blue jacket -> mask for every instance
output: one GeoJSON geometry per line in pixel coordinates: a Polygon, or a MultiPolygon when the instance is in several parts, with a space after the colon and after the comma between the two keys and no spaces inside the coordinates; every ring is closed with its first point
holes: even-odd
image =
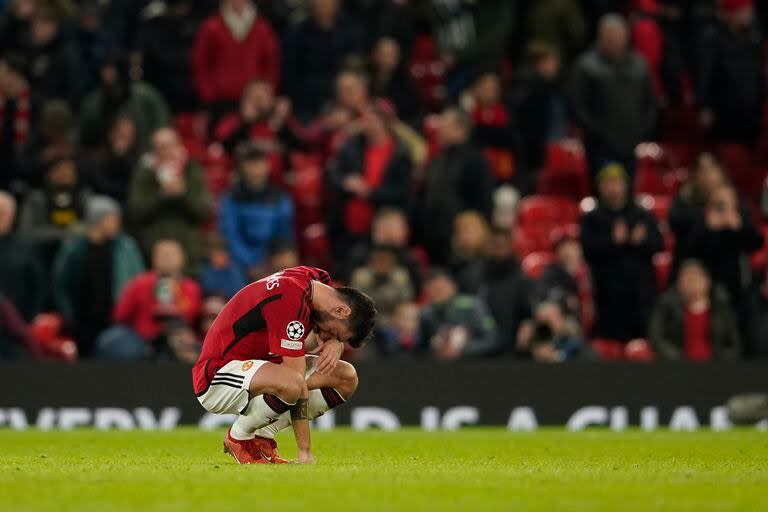
{"type": "Polygon", "coordinates": [[[294,240],[294,207],[288,195],[276,188],[271,187],[261,192],[250,191],[242,185],[237,185],[223,197],[220,204],[219,223],[219,231],[227,241],[230,252],[235,262],[246,268],[263,263],[266,258],[269,245],[278,240],[289,241],[294,240]]]}
{"type": "Polygon", "coordinates": [[[202,273],[200,278],[201,286],[205,296],[214,295],[220,295],[228,299],[235,295],[238,291],[246,285],[246,280],[242,271],[238,265],[231,263],[226,268],[214,268],[210,263],[206,263],[203,268],[202,273]]]}

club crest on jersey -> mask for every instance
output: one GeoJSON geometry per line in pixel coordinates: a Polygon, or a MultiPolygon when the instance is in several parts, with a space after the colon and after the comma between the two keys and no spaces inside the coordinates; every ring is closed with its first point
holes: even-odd
{"type": "Polygon", "coordinates": [[[253,361],[247,361],[243,363],[242,367],[242,371],[246,371],[250,369],[253,365],[253,361]]]}
{"type": "Polygon", "coordinates": [[[291,321],[287,326],[286,331],[287,335],[290,340],[297,340],[301,339],[304,334],[304,327],[302,323],[298,321],[291,321]]]}

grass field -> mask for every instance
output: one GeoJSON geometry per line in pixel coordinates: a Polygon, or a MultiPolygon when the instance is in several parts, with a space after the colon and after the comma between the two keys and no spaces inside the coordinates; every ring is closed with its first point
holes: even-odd
{"type": "MultiPolygon", "coordinates": [[[[768,434],[753,431],[678,433],[613,432],[601,431],[571,433],[553,429],[525,434],[496,430],[426,433],[410,429],[395,433],[346,431],[318,432],[313,436],[318,466],[239,466],[221,452],[221,432],[210,433],[185,428],[171,432],[99,432],[87,430],[68,432],[0,431],[0,510],[11,512],[38,511],[213,511],[230,510],[323,511],[414,510],[475,512],[479,510],[540,511],[768,511],[768,434]]],[[[282,454],[293,455],[291,436],[282,436],[282,454]]]]}

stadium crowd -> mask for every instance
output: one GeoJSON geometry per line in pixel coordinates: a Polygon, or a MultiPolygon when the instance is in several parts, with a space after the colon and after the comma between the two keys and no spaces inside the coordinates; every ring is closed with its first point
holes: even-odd
{"type": "Polygon", "coordinates": [[[768,30],[768,4],[741,0],[0,0],[0,358],[196,360],[201,339],[226,300],[245,284],[300,262],[327,268],[334,277],[372,295],[380,311],[376,342],[350,357],[434,357],[446,360],[505,355],[545,362],[579,359],[705,360],[768,357],[768,283],[766,279],[768,216],[768,49],[761,34],[768,30]]]}

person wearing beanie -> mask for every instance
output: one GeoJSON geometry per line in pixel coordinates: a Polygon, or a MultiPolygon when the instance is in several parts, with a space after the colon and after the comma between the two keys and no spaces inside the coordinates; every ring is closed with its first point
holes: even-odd
{"type": "Polygon", "coordinates": [[[762,39],[754,21],[754,4],[752,0],[719,0],[719,22],[705,29],[697,46],[697,66],[696,95],[701,125],[706,128],[717,142],[726,142],[754,146],[761,131],[763,105],[766,100],[766,80],[763,66],[762,39]]]}
{"type": "Polygon", "coordinates": [[[92,354],[94,341],[98,334],[109,325],[113,305],[129,280],[145,269],[137,244],[127,235],[121,232],[122,220],[121,208],[115,200],[105,196],[92,196],[86,205],[83,221],[86,231],[61,247],[54,263],[53,278],[55,304],[75,338],[81,357],[87,358],[92,354]]]}
{"type": "Polygon", "coordinates": [[[632,339],[645,336],[647,321],[656,296],[653,255],[663,249],[663,240],[656,220],[652,213],[634,203],[628,193],[628,182],[626,170],[620,164],[612,163],[603,167],[597,175],[598,202],[596,207],[582,216],[580,227],[581,241],[585,259],[592,273],[596,311],[596,323],[594,332],[595,336],[625,342],[632,339]]]}

